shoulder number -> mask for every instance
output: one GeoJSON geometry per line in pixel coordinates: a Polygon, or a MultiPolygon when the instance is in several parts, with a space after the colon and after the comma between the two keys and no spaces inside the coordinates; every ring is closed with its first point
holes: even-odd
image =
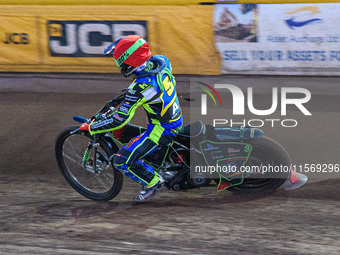
{"type": "Polygon", "coordinates": [[[165,90],[168,96],[171,96],[174,90],[174,84],[172,82],[169,78],[169,76],[165,76],[167,77],[163,80],[164,91],[165,90]]]}

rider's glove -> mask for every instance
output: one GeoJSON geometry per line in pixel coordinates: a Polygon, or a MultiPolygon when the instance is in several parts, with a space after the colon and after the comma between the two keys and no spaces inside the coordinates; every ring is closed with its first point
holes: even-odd
{"type": "Polygon", "coordinates": [[[88,123],[84,123],[80,126],[79,130],[82,131],[89,131],[89,124],[88,123]]]}
{"type": "Polygon", "coordinates": [[[109,110],[105,111],[107,112],[102,113],[100,112],[90,118],[92,122],[100,120],[106,117],[108,117],[106,116],[115,110],[115,108],[113,107],[109,107],[109,110]]]}
{"type": "Polygon", "coordinates": [[[101,119],[101,113],[98,113],[92,116],[91,117],[90,119],[92,122],[97,121],[101,119]]]}

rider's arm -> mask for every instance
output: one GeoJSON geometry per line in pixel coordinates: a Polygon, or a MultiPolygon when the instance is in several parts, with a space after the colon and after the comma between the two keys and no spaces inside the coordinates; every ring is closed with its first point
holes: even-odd
{"type": "Polygon", "coordinates": [[[99,120],[104,117],[102,116],[105,114],[110,110],[113,109],[110,107],[114,107],[114,108],[118,105],[124,100],[126,93],[126,89],[120,92],[120,94],[113,99],[107,102],[104,107],[100,110],[94,115],[91,118],[91,120],[95,120],[95,121],[99,120]]]}
{"type": "Polygon", "coordinates": [[[130,90],[126,94],[125,98],[122,105],[120,106],[118,110],[110,114],[106,117],[98,121],[94,122],[89,125],[89,131],[91,135],[99,133],[109,132],[110,131],[121,128],[128,123],[129,123],[135,112],[137,108],[146,102],[146,98],[142,95],[140,91],[136,90],[130,90]]]}

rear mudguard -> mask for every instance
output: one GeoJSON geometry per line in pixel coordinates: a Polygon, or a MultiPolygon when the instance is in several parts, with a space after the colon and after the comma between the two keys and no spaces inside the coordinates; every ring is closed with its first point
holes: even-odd
{"type": "MultiPolygon", "coordinates": [[[[205,138],[211,139],[216,141],[216,139],[220,142],[212,142],[212,144],[221,144],[230,145],[230,148],[228,148],[228,152],[230,149],[230,155],[224,160],[228,161],[232,161],[235,156],[233,158],[233,152],[236,147],[243,146],[250,148],[250,150],[244,156],[243,160],[241,162],[239,156],[235,158],[236,162],[240,165],[244,165],[247,161],[251,151],[252,146],[246,142],[247,140],[258,139],[263,136],[263,131],[259,129],[255,128],[245,127],[234,127],[224,128],[214,127],[210,125],[207,125],[207,130],[205,138]]],[[[243,183],[244,179],[243,173],[241,173],[241,176],[235,174],[233,177],[235,178],[228,178],[220,174],[220,181],[218,185],[218,192],[243,183]]],[[[201,152],[207,162],[205,155],[207,151],[212,149],[207,148],[203,149],[201,148],[201,152]]],[[[240,147],[235,151],[243,151],[240,147]]],[[[202,145],[202,142],[199,144],[202,145]]]]}

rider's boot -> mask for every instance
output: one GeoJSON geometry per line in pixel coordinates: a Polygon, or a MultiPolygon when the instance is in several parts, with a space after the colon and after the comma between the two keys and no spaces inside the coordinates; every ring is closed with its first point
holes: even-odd
{"type": "Polygon", "coordinates": [[[136,202],[145,202],[149,200],[160,191],[164,182],[164,180],[161,176],[157,174],[155,177],[158,177],[158,181],[152,185],[150,186],[148,185],[143,187],[136,196],[135,199],[136,202]]]}

